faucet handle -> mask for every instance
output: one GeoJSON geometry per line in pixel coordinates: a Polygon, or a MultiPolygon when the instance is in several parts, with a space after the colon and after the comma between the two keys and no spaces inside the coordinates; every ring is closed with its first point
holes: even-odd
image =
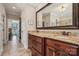
{"type": "Polygon", "coordinates": [[[71,32],[67,32],[67,35],[70,36],[71,34],[71,32]]]}
{"type": "Polygon", "coordinates": [[[63,30],[62,35],[66,35],[66,32],[64,31],[63,30]]]}

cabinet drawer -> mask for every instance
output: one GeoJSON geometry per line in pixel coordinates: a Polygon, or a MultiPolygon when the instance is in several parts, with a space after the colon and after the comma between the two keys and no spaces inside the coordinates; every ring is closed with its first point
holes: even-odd
{"type": "Polygon", "coordinates": [[[33,48],[32,49],[32,56],[40,56],[42,55],[33,48]]]}
{"type": "Polygon", "coordinates": [[[54,41],[51,39],[46,39],[46,43],[45,41],[46,45],[48,45],[53,47],[57,47],[55,48],[59,47],[60,47],[60,46],[59,42],[54,41]]]}
{"type": "Polygon", "coordinates": [[[29,34],[28,33],[28,38],[31,39],[33,38],[33,35],[29,34]]]}
{"type": "Polygon", "coordinates": [[[35,40],[37,42],[42,43],[43,39],[42,41],[43,38],[42,37],[34,36],[33,35],[33,40],[35,40]]]}
{"type": "Polygon", "coordinates": [[[35,48],[38,52],[42,53],[43,49],[42,44],[40,44],[37,42],[33,41],[33,45],[32,43],[33,48],[35,48]]]}
{"type": "Polygon", "coordinates": [[[32,40],[30,38],[28,41],[28,48],[31,49],[32,45],[32,40]]]}

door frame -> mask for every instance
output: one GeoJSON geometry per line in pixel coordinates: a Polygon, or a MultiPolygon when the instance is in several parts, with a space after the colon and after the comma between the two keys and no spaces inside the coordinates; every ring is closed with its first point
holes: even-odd
{"type": "Polygon", "coordinates": [[[19,21],[20,19],[19,24],[19,30],[20,36],[19,34],[19,39],[21,42],[21,29],[22,31],[21,26],[22,22],[20,17],[19,21]]]}

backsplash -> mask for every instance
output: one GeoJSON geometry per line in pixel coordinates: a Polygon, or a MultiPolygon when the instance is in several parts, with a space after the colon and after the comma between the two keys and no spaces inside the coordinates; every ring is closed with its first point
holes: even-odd
{"type": "Polygon", "coordinates": [[[72,33],[69,35],[78,36],[79,36],[79,30],[36,30],[38,31],[42,31],[48,33],[60,34],[62,34],[63,31],[72,33]]]}

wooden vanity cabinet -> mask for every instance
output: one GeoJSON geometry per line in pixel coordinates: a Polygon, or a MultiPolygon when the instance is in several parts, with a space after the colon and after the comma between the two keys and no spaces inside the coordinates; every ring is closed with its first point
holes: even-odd
{"type": "Polygon", "coordinates": [[[78,46],[71,44],[69,44],[64,42],[58,41],[54,39],[45,38],[45,53],[46,51],[45,55],[48,56],[75,56],[79,55],[79,50],[78,46]]]}
{"type": "Polygon", "coordinates": [[[32,52],[32,56],[43,56],[44,54],[44,38],[33,35],[29,34],[29,38],[28,42],[29,41],[28,46],[29,50],[30,48],[32,52]]]}
{"type": "Polygon", "coordinates": [[[32,35],[28,34],[28,47],[31,51],[32,49],[32,35]]]}
{"type": "Polygon", "coordinates": [[[54,39],[42,37],[37,36],[29,34],[28,38],[29,38],[28,42],[29,40],[28,44],[29,46],[28,47],[32,52],[32,56],[79,56],[79,46],[74,44],[63,42],[65,41],[61,41],[54,39]]]}

